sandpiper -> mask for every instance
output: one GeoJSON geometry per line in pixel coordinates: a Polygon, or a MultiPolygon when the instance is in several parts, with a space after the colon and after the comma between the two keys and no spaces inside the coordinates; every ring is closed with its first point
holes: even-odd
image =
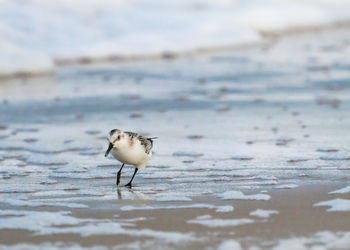
{"type": "Polygon", "coordinates": [[[146,165],[152,154],[151,150],[153,145],[153,139],[156,139],[157,137],[148,138],[133,132],[124,132],[118,129],[114,129],[109,132],[109,136],[108,140],[109,144],[108,148],[105,154],[106,158],[111,150],[113,157],[122,163],[121,167],[117,174],[116,185],[119,185],[120,181],[121,171],[125,164],[129,164],[135,166],[135,170],[130,182],[124,186],[131,188],[132,186],[132,182],[139,168],[144,168],[146,165]]]}

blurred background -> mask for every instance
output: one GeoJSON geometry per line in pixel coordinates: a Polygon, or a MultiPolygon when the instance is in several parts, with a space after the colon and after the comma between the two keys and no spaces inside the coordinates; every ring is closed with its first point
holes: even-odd
{"type": "Polygon", "coordinates": [[[115,61],[131,59],[142,59],[183,55],[194,52],[227,48],[261,43],[270,36],[293,31],[300,31],[320,27],[345,25],[349,20],[350,2],[345,0],[225,0],[211,1],[207,0],[175,1],[147,0],[116,1],[110,0],[60,0],[54,1],[32,0],[0,0],[0,77],[28,74],[53,74],[58,65],[104,61],[115,61]]]}

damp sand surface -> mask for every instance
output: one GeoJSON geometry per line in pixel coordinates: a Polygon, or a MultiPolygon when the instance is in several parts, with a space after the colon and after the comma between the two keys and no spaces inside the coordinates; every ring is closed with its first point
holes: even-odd
{"type": "MultiPolygon", "coordinates": [[[[294,241],[299,247],[308,246],[301,239],[308,238],[313,240],[316,247],[321,240],[317,234],[326,232],[333,235],[335,241],[343,242],[344,250],[349,243],[348,235],[342,236],[348,229],[350,218],[346,212],[339,212],[326,213],[326,207],[315,207],[314,204],[321,200],[333,200],[334,196],[327,193],[337,187],[330,185],[321,185],[313,186],[307,185],[301,188],[291,189],[278,189],[270,191],[271,198],[268,202],[253,200],[235,200],[223,201],[208,195],[197,197],[190,202],[172,201],[167,203],[145,200],[123,200],[123,195],[132,192],[125,187],[115,191],[119,194],[118,199],[104,202],[103,206],[97,201],[87,202],[89,208],[73,209],[68,209],[72,217],[88,221],[94,221],[102,224],[108,222],[104,228],[90,227],[91,233],[85,230],[89,228],[86,224],[85,229],[80,226],[81,233],[73,228],[59,232],[64,226],[58,226],[58,232],[54,234],[43,232],[39,235],[22,229],[15,229],[1,230],[2,243],[8,246],[24,242],[29,246],[34,246],[45,242],[54,246],[61,246],[56,242],[64,242],[63,246],[77,245],[90,248],[99,245],[106,247],[138,248],[145,249],[152,246],[161,248],[165,247],[171,249],[186,247],[193,249],[214,249],[229,239],[233,239],[240,244],[243,249],[263,249],[278,248],[285,240],[294,241]],[[126,232],[114,233],[112,224],[125,225],[126,232]],[[267,217],[265,211],[272,211],[267,217]],[[234,210],[228,209],[233,206],[234,210]],[[132,235],[134,231],[136,236],[132,235]]],[[[34,211],[50,211],[55,214],[56,208],[48,209],[39,208],[34,211]]],[[[342,196],[345,200],[348,196],[342,196]]]]}
{"type": "MultiPolygon", "coordinates": [[[[350,30],[344,29],[290,36],[253,48],[170,60],[141,63],[97,65],[61,68],[56,78],[26,79],[8,81],[0,83],[0,248],[70,248],[163,249],[284,249],[292,244],[295,248],[348,249],[350,245],[350,201],[349,197],[350,163],[350,137],[346,136],[349,128],[350,92],[348,84],[350,80],[350,30]],[[116,160],[104,157],[107,132],[114,128],[138,132],[148,136],[158,136],[153,148],[154,154],[146,169],[138,172],[132,189],[115,187],[115,178],[120,165],[116,160]]],[[[133,167],[128,166],[123,169],[121,183],[126,184],[133,174],[133,167]]]]}

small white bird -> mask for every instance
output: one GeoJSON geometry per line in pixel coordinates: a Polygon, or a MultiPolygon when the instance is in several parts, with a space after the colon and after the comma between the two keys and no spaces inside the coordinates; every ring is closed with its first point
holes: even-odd
{"type": "Polygon", "coordinates": [[[156,139],[158,137],[147,138],[132,132],[124,132],[118,129],[114,129],[110,131],[108,140],[109,144],[108,148],[105,154],[106,158],[111,150],[114,158],[123,163],[120,169],[117,174],[116,185],[119,185],[122,168],[124,167],[124,164],[129,164],[135,166],[135,170],[133,175],[129,183],[124,186],[131,188],[132,186],[132,182],[139,168],[144,168],[146,165],[152,154],[151,150],[153,145],[153,139],[156,139]]]}

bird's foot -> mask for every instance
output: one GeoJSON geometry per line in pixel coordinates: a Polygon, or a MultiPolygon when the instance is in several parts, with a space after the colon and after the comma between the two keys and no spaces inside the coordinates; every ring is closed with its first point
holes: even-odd
{"type": "Polygon", "coordinates": [[[132,188],[132,184],[130,183],[129,183],[125,185],[125,187],[132,188]]]}

